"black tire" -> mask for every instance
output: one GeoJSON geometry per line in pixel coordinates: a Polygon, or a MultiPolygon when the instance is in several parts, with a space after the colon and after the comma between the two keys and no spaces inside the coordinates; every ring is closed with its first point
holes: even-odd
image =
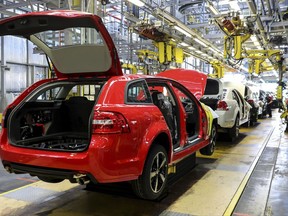
{"type": "Polygon", "coordinates": [[[141,198],[149,200],[154,200],[158,198],[162,195],[166,188],[168,177],[168,158],[167,153],[164,147],[156,144],[151,149],[146,160],[143,171],[142,175],[136,180],[132,181],[132,187],[136,195],[141,198]]]}
{"type": "Polygon", "coordinates": [[[39,179],[45,182],[50,183],[59,183],[63,181],[64,179],[53,178],[51,177],[41,176],[37,176],[39,179]]]}
{"type": "Polygon", "coordinates": [[[204,148],[200,149],[200,153],[203,155],[209,155],[209,156],[213,154],[215,149],[216,142],[217,136],[217,131],[216,126],[214,123],[212,126],[211,132],[210,143],[206,146],[204,148]]]}
{"type": "Polygon", "coordinates": [[[230,129],[229,130],[229,136],[231,140],[231,141],[235,141],[239,136],[240,125],[239,124],[239,117],[237,116],[235,120],[234,126],[230,129]]]}

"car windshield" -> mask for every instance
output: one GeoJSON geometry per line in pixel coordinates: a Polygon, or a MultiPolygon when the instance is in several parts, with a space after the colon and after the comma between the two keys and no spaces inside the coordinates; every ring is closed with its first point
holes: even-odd
{"type": "Polygon", "coordinates": [[[35,34],[33,34],[50,48],[56,48],[74,45],[81,45],[85,44],[89,45],[104,45],[104,41],[102,37],[99,32],[98,33],[96,29],[87,27],[75,27],[71,28],[67,28],[62,30],[51,30],[40,32],[35,34]]]}

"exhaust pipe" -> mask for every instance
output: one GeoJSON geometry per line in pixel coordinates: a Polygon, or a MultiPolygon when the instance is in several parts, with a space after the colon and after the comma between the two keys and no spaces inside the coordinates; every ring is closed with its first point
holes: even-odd
{"type": "Polygon", "coordinates": [[[86,175],[82,174],[77,174],[73,176],[77,183],[81,185],[85,185],[89,183],[90,181],[90,180],[86,175]]]}
{"type": "Polygon", "coordinates": [[[9,173],[13,173],[13,171],[11,167],[7,165],[3,167],[6,169],[5,170],[9,173]]]}

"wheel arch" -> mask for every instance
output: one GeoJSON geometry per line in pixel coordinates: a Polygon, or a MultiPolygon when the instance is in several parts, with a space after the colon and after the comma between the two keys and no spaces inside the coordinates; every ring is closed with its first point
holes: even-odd
{"type": "Polygon", "coordinates": [[[154,137],[151,141],[149,145],[145,144],[143,149],[140,151],[139,152],[140,155],[139,156],[141,162],[140,167],[141,172],[140,175],[142,174],[147,158],[147,157],[153,146],[158,145],[160,145],[164,147],[167,153],[168,157],[168,164],[170,163],[172,156],[172,146],[171,139],[170,135],[167,134],[167,132],[162,131],[154,137]]]}

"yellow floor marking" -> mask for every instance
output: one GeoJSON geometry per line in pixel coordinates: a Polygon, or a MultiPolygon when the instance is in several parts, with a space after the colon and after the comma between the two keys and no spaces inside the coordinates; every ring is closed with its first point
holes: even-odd
{"type": "Polygon", "coordinates": [[[0,215],[16,215],[12,212],[18,211],[21,208],[23,208],[28,205],[30,204],[28,202],[13,199],[4,197],[0,197],[0,215]]]}
{"type": "Polygon", "coordinates": [[[1,196],[11,193],[15,191],[21,190],[21,189],[29,187],[34,185],[37,184],[38,180],[37,182],[34,182],[30,184],[17,188],[10,190],[6,192],[0,193],[0,197],[1,196]]]}
{"type": "Polygon", "coordinates": [[[237,204],[238,200],[239,200],[252,173],[261,155],[269,140],[275,128],[275,126],[274,126],[269,133],[267,137],[264,142],[264,144],[259,151],[251,166],[248,171],[241,183],[232,199],[223,215],[226,216],[231,216],[237,204]]]}
{"type": "Polygon", "coordinates": [[[44,189],[53,191],[60,192],[72,189],[73,188],[79,186],[78,184],[73,184],[68,181],[70,180],[64,180],[63,182],[57,183],[47,183],[42,181],[38,181],[37,184],[33,185],[34,186],[39,188],[43,188],[44,189]]]}

